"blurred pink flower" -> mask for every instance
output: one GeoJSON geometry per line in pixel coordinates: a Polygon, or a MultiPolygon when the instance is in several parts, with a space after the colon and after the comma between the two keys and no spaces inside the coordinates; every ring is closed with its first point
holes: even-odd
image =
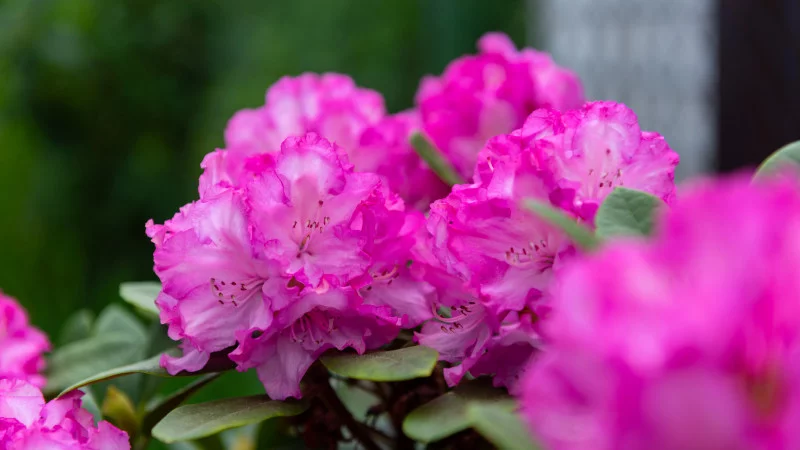
{"type": "Polygon", "coordinates": [[[795,180],[781,180],[754,186],[743,176],[702,183],[686,193],[659,220],[653,242],[615,242],[596,255],[574,262],[564,275],[552,302],[558,306],[543,327],[549,343],[547,354],[529,369],[522,396],[523,407],[534,433],[550,449],[777,449],[800,448],[800,276],[800,197],[795,180]]]}
{"type": "Polygon", "coordinates": [[[0,291],[0,378],[17,378],[22,379],[38,387],[44,386],[46,380],[40,373],[46,364],[42,354],[50,349],[50,344],[45,334],[30,325],[25,311],[18,302],[0,291]]]}
{"type": "Polygon", "coordinates": [[[428,298],[434,288],[416,278],[407,267],[424,219],[419,211],[406,212],[402,199],[384,187],[378,174],[355,172],[342,149],[311,132],[305,136],[286,138],[278,154],[247,157],[247,175],[238,185],[218,175],[217,165],[224,165],[230,153],[217,153],[207,158],[201,200],[184,207],[172,220],[160,226],[149,222],[146,230],[155,244],[155,271],[162,280],[163,290],[157,301],[163,323],[168,324],[170,337],[182,341],[183,357],[164,357],[162,364],[173,374],[183,370],[191,372],[201,369],[213,352],[226,351],[241,371],[256,367],[268,394],[275,399],[300,396],[299,381],[311,363],[329,348],[353,348],[360,353],[391,341],[405,323],[413,326],[430,317],[428,298]]]}
{"type": "Polygon", "coordinates": [[[130,450],[130,445],[127,434],[105,421],[101,422],[95,427],[93,418],[89,412],[81,408],[81,391],[74,391],[59,398],[46,403],[39,389],[23,380],[6,378],[0,380],[0,448],[10,450],[130,450]]]}
{"type": "Polygon", "coordinates": [[[440,77],[427,76],[423,79],[416,96],[425,132],[465,179],[470,180],[479,151],[490,137],[508,133],[522,125],[525,118],[537,108],[550,107],[564,110],[579,107],[583,101],[583,91],[579,80],[573,73],[555,64],[548,54],[529,49],[518,51],[506,35],[498,33],[488,33],[478,41],[479,54],[464,56],[451,62],[440,77]]]}

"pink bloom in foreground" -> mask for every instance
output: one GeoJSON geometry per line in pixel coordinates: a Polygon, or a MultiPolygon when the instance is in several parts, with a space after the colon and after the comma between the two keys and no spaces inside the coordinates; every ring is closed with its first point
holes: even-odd
{"type": "Polygon", "coordinates": [[[17,301],[0,292],[0,378],[17,378],[22,379],[38,387],[44,386],[46,380],[39,373],[44,368],[45,362],[42,354],[50,349],[49,341],[43,333],[30,325],[25,311],[17,301]]]}
{"type": "Polygon", "coordinates": [[[416,97],[425,132],[465,179],[471,178],[478,153],[490,137],[511,132],[522,125],[526,117],[537,108],[550,107],[561,109],[578,108],[583,101],[582,87],[577,77],[571,72],[555,64],[549,55],[530,49],[517,50],[507,36],[497,33],[488,33],[478,41],[479,54],[461,57],[449,64],[441,77],[427,77],[423,79],[416,97]]]}
{"type": "MultiPolygon", "coordinates": [[[[157,301],[163,323],[169,324],[169,336],[182,342],[183,356],[163,358],[162,364],[173,374],[183,370],[191,372],[202,368],[213,352],[227,351],[240,370],[256,368],[268,394],[275,399],[300,396],[299,382],[309,365],[328,349],[352,348],[360,353],[387,343],[396,336],[400,326],[409,323],[413,326],[430,317],[427,300],[433,287],[416,280],[406,266],[419,229],[425,224],[419,212],[406,213],[403,201],[384,187],[378,174],[355,172],[342,149],[311,132],[303,137],[285,139],[279,153],[248,158],[246,185],[233,185],[228,178],[215,175],[201,179],[203,196],[163,225],[148,224],[147,230],[156,246],[154,268],[164,287],[157,301]]],[[[220,174],[229,153],[219,153],[206,159],[206,174],[220,174]]]]}
{"type": "Polygon", "coordinates": [[[0,448],[10,450],[129,450],[130,446],[127,434],[104,421],[95,426],[92,415],[81,407],[81,391],[74,391],[46,404],[42,394],[37,387],[23,380],[6,378],[0,380],[0,448]]]}
{"type": "MultiPolygon", "coordinates": [[[[554,109],[544,109],[534,112],[520,129],[514,131],[510,137],[529,150],[538,154],[542,166],[552,172],[556,189],[552,195],[554,200],[567,209],[572,209],[581,217],[591,221],[600,203],[617,186],[644,191],[660,198],[669,204],[675,199],[674,173],[680,158],[667,144],[663,137],[656,133],[641,131],[635,113],[625,105],[612,102],[589,102],[579,109],[562,113],[554,109]]],[[[504,157],[493,152],[490,146],[481,152],[476,170],[476,177],[489,170],[493,160],[504,157]]]]}
{"type": "Polygon", "coordinates": [[[793,179],[753,185],[742,176],[703,183],[687,193],[660,218],[653,242],[616,242],[568,269],[553,300],[558,307],[544,325],[549,343],[547,355],[531,367],[522,394],[523,408],[534,433],[550,449],[787,449],[800,447],[800,279],[800,194],[793,179]]]}

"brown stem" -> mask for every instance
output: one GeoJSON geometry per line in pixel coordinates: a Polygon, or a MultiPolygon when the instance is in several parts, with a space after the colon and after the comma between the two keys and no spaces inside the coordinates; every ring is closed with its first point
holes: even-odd
{"type": "Polygon", "coordinates": [[[341,401],[336,393],[330,385],[327,369],[318,362],[309,369],[310,380],[312,379],[314,394],[322,401],[324,405],[340,419],[354,437],[364,446],[365,450],[382,450],[372,439],[370,435],[370,430],[354,419],[352,415],[341,401]]]}

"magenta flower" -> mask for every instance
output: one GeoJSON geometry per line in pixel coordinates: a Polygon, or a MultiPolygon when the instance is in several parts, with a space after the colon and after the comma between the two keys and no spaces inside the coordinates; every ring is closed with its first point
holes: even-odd
{"type": "Polygon", "coordinates": [[[45,364],[43,353],[50,350],[50,344],[45,334],[30,325],[25,311],[17,301],[5,295],[0,290],[0,378],[17,378],[22,379],[38,387],[44,386],[46,380],[40,374],[45,364]]]}
{"type": "Polygon", "coordinates": [[[0,378],[0,448],[11,450],[37,450],[41,449],[64,450],[130,450],[127,433],[102,420],[95,428],[92,415],[81,407],[81,391],[74,391],[58,399],[45,403],[43,396],[37,387],[21,379],[0,378]]]}
{"type": "MultiPolygon", "coordinates": [[[[538,110],[529,117],[521,128],[513,132],[511,138],[537,155],[541,166],[546,167],[553,173],[555,189],[551,197],[562,206],[573,210],[584,219],[591,221],[600,203],[617,185],[650,193],[670,204],[675,198],[674,171],[680,160],[659,134],[640,130],[635,113],[623,104],[608,102],[590,102],[578,110],[561,113],[553,109],[538,110]]],[[[476,170],[476,178],[488,170],[492,160],[503,158],[503,154],[495,154],[491,146],[487,146],[481,153],[476,170]]]]}
{"type": "Polygon", "coordinates": [[[531,198],[547,201],[550,192],[547,186],[548,175],[539,169],[534,158],[502,135],[489,143],[499,152],[517,152],[515,157],[496,161],[491,172],[472,185],[456,185],[450,195],[432,205],[428,228],[432,235],[431,249],[441,264],[440,271],[431,270],[427,280],[446,294],[438,299],[436,320],[427,323],[417,337],[420,343],[438,350],[443,360],[460,365],[445,370],[445,376],[450,385],[457,384],[468,371],[473,375],[494,375],[494,383],[514,389],[522,370],[540,344],[533,326],[547,310],[546,295],[551,286],[554,271],[560,264],[561,259],[574,251],[565,235],[522,208],[522,199],[531,198]]]}
{"type": "Polygon", "coordinates": [[[420,128],[418,115],[413,111],[387,116],[381,94],[374,91],[357,87],[351,78],[344,75],[330,73],[321,75],[307,73],[296,77],[284,77],[268,90],[266,104],[258,109],[238,111],[230,121],[225,133],[227,151],[219,151],[209,154],[203,164],[204,172],[200,195],[204,195],[205,185],[216,185],[219,180],[237,187],[247,183],[248,175],[258,171],[258,167],[265,162],[263,154],[279,152],[282,141],[290,137],[302,136],[309,132],[314,132],[339,146],[346,151],[357,171],[378,173],[381,177],[384,185],[402,197],[409,205],[424,211],[432,201],[446,195],[448,188],[425,164],[409,144],[410,135],[420,128]],[[249,158],[254,155],[262,155],[255,159],[249,158]]]}
{"type": "Polygon", "coordinates": [[[523,407],[533,431],[550,449],[776,449],[800,448],[800,307],[798,302],[800,259],[800,198],[795,181],[783,180],[753,186],[743,176],[697,185],[660,218],[653,242],[612,242],[599,254],[574,263],[564,275],[552,302],[557,306],[551,319],[544,324],[550,350],[540,363],[532,365],[522,393],[523,407]]]}
{"type": "Polygon", "coordinates": [[[161,363],[173,374],[183,370],[191,372],[202,368],[213,352],[226,351],[241,371],[256,367],[268,394],[275,399],[300,396],[299,382],[309,365],[328,349],[353,348],[360,353],[387,343],[394,338],[402,324],[417,324],[430,317],[428,299],[434,289],[410,272],[408,262],[425,219],[418,212],[406,213],[403,201],[384,187],[378,174],[355,172],[342,149],[311,132],[303,137],[285,139],[279,153],[249,155],[244,165],[246,176],[236,183],[220,175],[232,152],[219,152],[206,157],[206,172],[201,180],[201,199],[183,208],[174,218],[163,225],[148,224],[147,230],[155,245],[155,268],[164,288],[157,301],[163,323],[168,324],[170,337],[181,341],[182,357],[165,357],[161,363]]]}
{"type": "Polygon", "coordinates": [[[577,77],[571,72],[556,65],[548,55],[531,49],[517,51],[508,37],[498,33],[488,33],[478,41],[479,54],[461,57],[450,64],[441,77],[427,77],[423,79],[416,97],[425,132],[465,179],[471,178],[478,153],[490,137],[508,133],[522,125],[525,118],[537,108],[550,107],[561,109],[578,108],[583,101],[582,87],[577,77]]]}
{"type": "Polygon", "coordinates": [[[358,88],[349,76],[332,73],[321,74],[306,73],[296,77],[283,77],[267,90],[265,106],[254,110],[241,110],[231,119],[225,132],[225,141],[228,149],[243,152],[247,154],[277,152],[285,138],[292,136],[301,136],[308,132],[314,132],[349,150],[356,147],[364,130],[368,127],[377,123],[386,113],[382,96],[373,90],[358,88]]]}

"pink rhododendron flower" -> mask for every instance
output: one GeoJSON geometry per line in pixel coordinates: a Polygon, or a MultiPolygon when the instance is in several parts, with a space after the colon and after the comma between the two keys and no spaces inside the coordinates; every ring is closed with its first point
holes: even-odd
{"type": "Polygon", "coordinates": [[[549,343],[548,354],[530,368],[521,400],[528,420],[537,437],[551,449],[785,449],[800,447],[800,281],[800,197],[795,180],[780,180],[754,186],[742,176],[697,185],[661,216],[654,241],[612,242],[601,252],[576,263],[565,273],[553,301],[558,306],[544,326],[549,343]]]}
{"type": "Polygon", "coordinates": [[[0,378],[17,378],[22,379],[38,387],[44,386],[46,380],[38,373],[44,368],[45,362],[42,354],[50,349],[49,341],[43,333],[29,324],[26,312],[18,302],[0,292],[0,378]]]}
{"type": "MultiPolygon", "coordinates": [[[[659,134],[640,130],[635,113],[623,104],[611,102],[589,102],[580,109],[562,113],[553,109],[544,109],[534,112],[520,129],[514,131],[509,138],[528,151],[537,154],[541,166],[551,172],[555,189],[551,197],[562,206],[591,221],[600,203],[615,187],[622,186],[650,193],[670,204],[675,196],[674,171],[680,159],[659,134]]],[[[489,171],[493,160],[510,157],[496,151],[498,146],[486,146],[479,157],[475,176],[479,178],[489,171]]]]}
{"type": "Polygon", "coordinates": [[[42,394],[37,387],[21,379],[0,378],[0,448],[11,450],[129,450],[130,446],[127,434],[104,421],[95,426],[92,415],[81,407],[81,391],[74,391],[59,398],[46,403],[42,394]]]}
{"type": "MultiPolygon", "coordinates": [[[[268,90],[266,104],[258,109],[239,111],[230,121],[225,133],[227,151],[211,153],[203,163],[205,180],[223,180],[232,185],[244,186],[248,176],[262,159],[251,160],[252,155],[278,152],[285,138],[301,136],[308,132],[315,132],[344,149],[348,154],[357,171],[378,173],[385,185],[406,200],[408,204],[419,209],[426,209],[431,201],[446,195],[448,189],[417,155],[409,143],[410,135],[420,127],[418,115],[412,111],[390,116],[386,115],[382,96],[374,91],[357,87],[349,76],[330,73],[320,75],[308,73],[295,77],[284,77],[268,90]],[[212,165],[208,158],[225,160],[212,165]]],[[[203,182],[200,187],[203,196],[207,182],[203,182]]]]}
{"type": "MultiPolygon", "coordinates": [[[[547,201],[549,194],[546,175],[538,168],[532,155],[521,156],[496,161],[492,172],[473,185],[456,185],[450,195],[432,205],[428,228],[432,235],[432,251],[452,280],[440,289],[450,293],[435,306],[448,312],[449,317],[439,315],[436,320],[425,325],[417,337],[420,343],[438,349],[443,360],[461,364],[446,371],[447,380],[453,386],[469,371],[472,375],[495,374],[494,383],[514,389],[522,368],[534,353],[539,341],[534,332],[534,324],[546,310],[545,295],[550,288],[554,271],[560,264],[561,259],[574,251],[565,235],[521,207],[522,199],[531,198],[547,201]]],[[[501,137],[492,141],[493,146],[514,146],[513,142],[501,137]]]]}
{"type": "Polygon", "coordinates": [[[182,357],[165,357],[161,363],[172,373],[200,370],[213,352],[228,351],[240,370],[256,368],[271,398],[300,397],[299,382],[309,365],[328,349],[352,348],[360,352],[388,343],[403,324],[417,324],[430,317],[428,299],[433,287],[416,279],[406,266],[424,220],[419,212],[406,213],[403,201],[385,188],[377,174],[355,172],[342,149],[311,132],[305,136],[287,138],[278,154],[254,154],[245,164],[247,184],[232,184],[230,179],[220,175],[231,153],[217,153],[206,158],[206,173],[201,181],[202,199],[184,207],[173,219],[160,226],[149,222],[146,230],[155,244],[155,269],[164,287],[156,303],[173,339],[181,341],[182,357]]]}
{"type": "Polygon", "coordinates": [[[386,114],[382,96],[373,90],[358,88],[349,76],[332,73],[321,74],[306,73],[296,77],[283,77],[267,90],[265,106],[253,110],[241,110],[231,119],[225,132],[226,148],[251,154],[279,151],[282,142],[289,136],[301,136],[308,132],[315,132],[347,150],[356,147],[364,130],[378,122],[386,114]]]}
{"type": "Polygon", "coordinates": [[[508,133],[522,125],[526,117],[537,108],[550,107],[561,109],[578,108],[583,101],[582,87],[577,77],[571,72],[555,64],[548,54],[529,49],[517,51],[507,35],[489,32],[478,41],[479,54],[461,57],[450,64],[441,77],[427,77],[423,79],[416,97],[425,132],[465,179],[471,178],[478,153],[490,137],[508,133]]]}

